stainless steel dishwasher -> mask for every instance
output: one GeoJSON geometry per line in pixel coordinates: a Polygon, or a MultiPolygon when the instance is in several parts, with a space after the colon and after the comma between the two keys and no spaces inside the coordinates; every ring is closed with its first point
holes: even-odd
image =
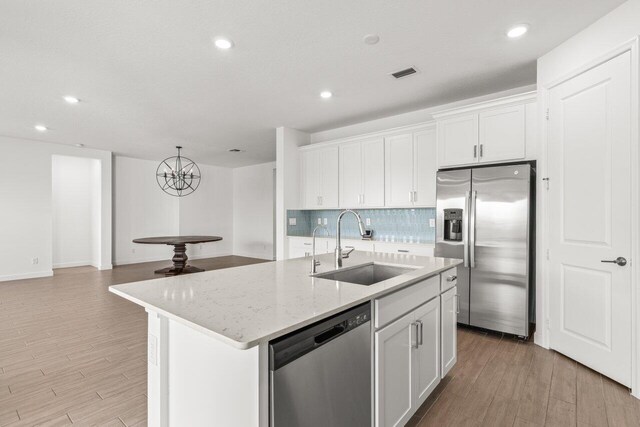
{"type": "Polygon", "coordinates": [[[372,376],[371,361],[372,354],[370,320],[371,315],[370,304],[366,303],[272,341],[269,346],[270,380],[270,419],[272,427],[361,427],[371,427],[372,376]]]}

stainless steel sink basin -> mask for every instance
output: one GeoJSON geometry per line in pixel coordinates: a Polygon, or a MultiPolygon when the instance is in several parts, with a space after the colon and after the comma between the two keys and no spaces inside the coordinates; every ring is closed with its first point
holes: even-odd
{"type": "Polygon", "coordinates": [[[388,265],[375,263],[370,263],[313,275],[315,277],[330,280],[340,281],[368,286],[413,271],[417,267],[388,265]]]}

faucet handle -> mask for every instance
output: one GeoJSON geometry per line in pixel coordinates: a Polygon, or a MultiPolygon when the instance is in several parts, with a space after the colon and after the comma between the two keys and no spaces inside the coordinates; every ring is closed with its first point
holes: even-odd
{"type": "Polygon", "coordinates": [[[351,253],[356,249],[352,246],[345,246],[345,249],[350,249],[347,251],[343,251],[342,254],[342,258],[348,258],[350,254],[351,253]]]}

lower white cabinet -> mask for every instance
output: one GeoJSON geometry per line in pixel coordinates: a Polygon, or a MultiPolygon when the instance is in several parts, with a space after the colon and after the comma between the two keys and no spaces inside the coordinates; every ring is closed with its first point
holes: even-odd
{"type": "Polygon", "coordinates": [[[457,323],[458,303],[457,286],[450,289],[441,295],[442,334],[441,341],[441,359],[442,369],[441,376],[443,379],[455,364],[457,360],[457,323]]]}
{"type": "Polygon", "coordinates": [[[437,297],[417,308],[375,333],[375,395],[376,403],[375,420],[376,426],[403,426],[438,384],[440,379],[440,298],[437,297]]]}

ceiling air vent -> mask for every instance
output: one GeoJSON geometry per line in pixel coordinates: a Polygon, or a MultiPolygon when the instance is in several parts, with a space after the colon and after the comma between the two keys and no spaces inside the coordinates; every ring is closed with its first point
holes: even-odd
{"type": "Polygon", "coordinates": [[[405,69],[391,73],[391,74],[394,78],[399,79],[414,74],[418,72],[414,67],[410,67],[405,69]]]}

